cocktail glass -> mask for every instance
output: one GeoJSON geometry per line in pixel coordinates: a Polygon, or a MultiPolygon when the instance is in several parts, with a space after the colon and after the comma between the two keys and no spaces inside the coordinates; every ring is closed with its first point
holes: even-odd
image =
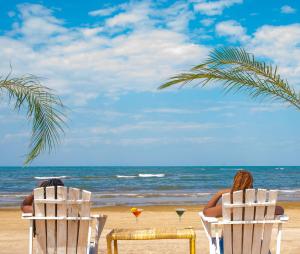
{"type": "Polygon", "coordinates": [[[138,218],[142,212],[143,210],[144,209],[135,208],[131,208],[131,211],[134,216],[135,216],[136,220],[136,222],[138,222],[138,218]]]}
{"type": "Polygon", "coordinates": [[[181,218],[184,213],[186,210],[187,209],[182,208],[178,208],[177,207],[176,212],[179,218],[179,221],[181,221],[181,218]]]}

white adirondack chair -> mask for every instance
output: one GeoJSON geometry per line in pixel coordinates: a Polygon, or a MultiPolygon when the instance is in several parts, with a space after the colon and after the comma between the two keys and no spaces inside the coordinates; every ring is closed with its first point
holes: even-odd
{"type": "Polygon", "coordinates": [[[70,188],[59,186],[57,187],[38,188],[34,189],[34,217],[30,214],[23,214],[23,219],[30,220],[29,235],[29,254],[33,254],[33,250],[39,254],[98,254],[98,242],[106,220],[106,215],[100,215],[94,216],[90,215],[91,192],[74,188],[70,188]],[[92,229],[93,221],[96,222],[93,242],[91,242],[92,229]],[[33,241],[34,235],[33,222],[35,222],[35,227],[36,239],[33,247],[33,241]]]}
{"type": "Polygon", "coordinates": [[[233,192],[232,197],[233,201],[231,201],[231,193],[222,194],[222,210],[223,218],[219,219],[212,217],[207,217],[201,212],[199,213],[204,229],[209,241],[210,254],[220,254],[220,246],[219,241],[220,237],[223,237],[224,249],[224,254],[269,254],[273,223],[278,226],[277,237],[276,254],[280,254],[280,249],[282,230],[282,223],[288,221],[288,216],[274,216],[277,198],[277,190],[272,190],[268,191],[264,189],[248,189],[245,193],[245,202],[243,202],[243,191],[239,191],[233,192]]]}

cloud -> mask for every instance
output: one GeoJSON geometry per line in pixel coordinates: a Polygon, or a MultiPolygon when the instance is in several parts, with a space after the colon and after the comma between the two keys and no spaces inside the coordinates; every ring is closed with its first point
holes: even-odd
{"type": "Polygon", "coordinates": [[[158,9],[151,6],[149,2],[127,4],[120,12],[114,13],[109,17],[104,19],[103,26],[96,23],[84,26],[70,27],[66,25],[67,21],[56,18],[53,11],[41,5],[23,4],[18,6],[19,14],[17,19],[11,30],[0,36],[0,52],[2,59],[0,66],[0,70],[3,74],[9,71],[9,65],[11,61],[13,68],[13,73],[17,75],[29,73],[44,77],[43,84],[55,89],[59,94],[72,97],[71,101],[75,104],[82,105],[95,98],[100,94],[112,97],[131,91],[143,92],[147,91],[156,92],[156,88],[171,75],[196,63],[205,58],[208,52],[208,47],[200,44],[192,43],[186,31],[188,22],[190,18],[187,8],[182,5],[175,5],[158,9]],[[171,10],[181,14],[184,18],[176,23],[176,16],[171,10]]]}
{"type": "Polygon", "coordinates": [[[243,0],[226,0],[212,1],[204,0],[200,0],[195,2],[197,3],[194,5],[194,9],[202,14],[210,16],[219,15],[221,15],[226,7],[227,8],[228,8],[232,6],[232,5],[239,4],[243,3],[243,0]]]}
{"type": "Polygon", "coordinates": [[[178,122],[156,121],[142,121],[144,122],[139,122],[131,124],[124,124],[116,127],[110,126],[101,126],[90,128],[90,133],[97,134],[120,134],[128,132],[145,131],[157,131],[161,132],[164,131],[170,132],[182,130],[205,130],[223,128],[232,128],[232,125],[226,125],[214,123],[206,123],[184,122],[178,122]]]}
{"type": "Polygon", "coordinates": [[[118,139],[110,138],[94,137],[76,138],[72,138],[66,139],[64,144],[66,145],[79,144],[86,147],[91,147],[98,144],[109,145],[133,146],[154,145],[158,145],[183,144],[205,144],[210,143],[219,142],[219,140],[213,137],[207,136],[195,136],[191,137],[181,137],[177,138],[171,137],[147,137],[129,138],[123,137],[125,138],[116,138],[118,139]]]}
{"type": "Polygon", "coordinates": [[[91,11],[88,13],[89,15],[94,17],[99,16],[109,16],[115,12],[121,9],[122,9],[120,5],[118,6],[117,6],[106,8],[96,10],[92,11],[91,11]]]}
{"type": "Polygon", "coordinates": [[[203,19],[200,21],[203,26],[210,26],[214,23],[215,19],[209,18],[205,18],[207,19],[203,19]]]}
{"type": "Polygon", "coordinates": [[[9,133],[4,135],[4,140],[6,141],[10,140],[15,139],[19,140],[23,138],[27,138],[31,135],[30,134],[29,132],[18,132],[16,133],[9,133]]]}
{"type": "Polygon", "coordinates": [[[135,4],[134,8],[131,7],[133,6],[129,6],[126,11],[117,14],[110,18],[106,20],[106,25],[109,27],[116,27],[114,26],[126,27],[130,25],[137,26],[145,25],[145,23],[150,22],[149,15],[151,10],[148,2],[142,2],[138,4],[135,4]]]}
{"type": "Polygon", "coordinates": [[[274,112],[280,110],[286,109],[288,106],[287,104],[279,103],[271,103],[267,104],[262,104],[255,106],[249,108],[251,109],[249,109],[251,113],[268,112],[274,112]]]}
{"type": "Polygon", "coordinates": [[[245,42],[249,40],[249,37],[250,36],[246,35],[246,30],[245,28],[241,26],[241,24],[234,20],[227,20],[229,21],[224,21],[217,24],[216,27],[216,31],[219,36],[224,36],[228,37],[230,41],[235,42],[239,41],[240,42],[245,42]]]}
{"type": "Polygon", "coordinates": [[[210,106],[204,107],[201,109],[194,110],[192,109],[173,108],[161,108],[145,109],[144,112],[147,113],[157,113],[174,114],[197,114],[205,112],[213,112],[222,111],[227,109],[231,109],[234,107],[230,105],[225,106],[225,105],[221,106],[210,106]]]}
{"type": "Polygon", "coordinates": [[[285,6],[282,6],[280,10],[281,10],[281,13],[286,14],[292,14],[296,12],[296,11],[297,10],[292,7],[288,5],[283,5],[285,6]]]}

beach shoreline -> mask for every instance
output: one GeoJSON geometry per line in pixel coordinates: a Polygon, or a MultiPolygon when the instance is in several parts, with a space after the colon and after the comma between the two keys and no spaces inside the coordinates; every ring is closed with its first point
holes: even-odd
{"type": "MultiPolygon", "coordinates": [[[[104,214],[108,216],[106,224],[100,240],[100,254],[106,253],[106,243],[105,236],[114,228],[179,228],[192,227],[196,230],[197,236],[197,253],[208,254],[208,243],[203,230],[198,213],[203,209],[204,205],[199,203],[199,205],[179,206],[175,205],[153,206],[138,206],[144,210],[139,219],[138,224],[130,211],[131,206],[114,206],[98,207],[92,208],[92,214],[104,214]],[[183,208],[187,210],[183,217],[180,223],[175,211],[176,208],[183,208]]],[[[17,253],[27,253],[28,241],[28,221],[22,220],[20,208],[0,208],[0,249],[2,254],[17,253]]],[[[289,216],[290,220],[283,227],[282,253],[287,254],[291,254],[300,253],[300,246],[299,242],[300,236],[300,202],[279,202],[278,204],[283,206],[285,210],[285,214],[289,216]]],[[[164,240],[158,241],[128,241],[120,242],[120,253],[132,254],[139,253],[188,253],[188,244],[183,241],[164,240]]],[[[274,251],[276,230],[274,230],[273,235],[272,248],[274,251]]]]}

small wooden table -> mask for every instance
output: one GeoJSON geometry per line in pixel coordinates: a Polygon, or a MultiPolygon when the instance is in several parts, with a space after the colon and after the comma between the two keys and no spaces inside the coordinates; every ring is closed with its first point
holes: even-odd
{"type": "Polygon", "coordinates": [[[190,228],[185,229],[141,229],[137,230],[123,229],[114,229],[106,236],[107,242],[107,254],[112,254],[112,248],[111,244],[114,240],[114,254],[118,254],[118,249],[117,240],[146,240],[169,239],[189,239],[190,247],[190,254],[195,254],[195,243],[196,235],[194,230],[190,228]]]}

